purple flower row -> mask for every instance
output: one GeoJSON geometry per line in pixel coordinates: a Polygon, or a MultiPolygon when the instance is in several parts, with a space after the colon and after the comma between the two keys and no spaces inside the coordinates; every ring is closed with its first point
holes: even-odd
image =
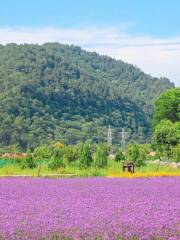
{"type": "Polygon", "coordinates": [[[120,239],[136,239],[145,240],[147,239],[180,240],[180,177],[173,178],[107,179],[107,178],[65,179],[18,178],[4,178],[0,179],[0,239],[11,240],[23,240],[50,239],[50,236],[54,234],[58,235],[60,239],[76,239],[103,239],[107,240],[120,239]]]}

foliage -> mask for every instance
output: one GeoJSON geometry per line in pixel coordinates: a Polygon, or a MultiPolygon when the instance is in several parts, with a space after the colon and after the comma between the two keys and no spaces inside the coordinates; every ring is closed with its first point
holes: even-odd
{"type": "Polygon", "coordinates": [[[58,149],[60,149],[64,147],[65,145],[64,144],[60,142],[57,142],[53,144],[52,147],[58,149]]]}
{"type": "Polygon", "coordinates": [[[136,165],[135,166],[139,167],[144,165],[145,164],[146,156],[146,152],[144,147],[142,146],[144,145],[133,144],[129,144],[127,148],[126,155],[126,159],[128,162],[132,162],[136,165]]]}
{"type": "Polygon", "coordinates": [[[155,108],[153,116],[153,127],[155,128],[156,125],[159,124],[160,121],[166,119],[171,121],[172,122],[176,122],[180,121],[180,88],[173,88],[175,89],[170,89],[160,95],[160,96],[155,102],[155,108]]]}
{"type": "Polygon", "coordinates": [[[26,157],[22,160],[22,166],[20,167],[24,168],[28,168],[32,169],[36,167],[36,164],[31,153],[29,149],[28,148],[26,155],[27,153],[26,157]]]}
{"type": "Polygon", "coordinates": [[[176,145],[175,148],[174,146],[172,150],[173,160],[176,162],[180,162],[180,144],[176,145]]]}
{"type": "Polygon", "coordinates": [[[95,167],[100,168],[107,167],[108,159],[108,149],[107,145],[103,144],[99,144],[96,149],[95,158],[95,162],[94,162],[95,167]]]}
{"type": "MultiPolygon", "coordinates": [[[[25,151],[28,145],[32,150],[39,145],[46,145],[58,141],[62,141],[66,144],[75,144],[90,139],[95,143],[103,142],[106,137],[106,125],[111,124],[112,128],[118,133],[124,126],[128,132],[129,139],[135,139],[142,142],[150,137],[150,118],[152,111],[152,102],[161,92],[174,86],[165,78],[157,79],[145,74],[133,65],[127,64],[119,60],[115,60],[109,57],[87,52],[75,46],[69,46],[56,43],[50,43],[42,45],[25,45],[8,44],[5,46],[0,45],[0,84],[1,88],[0,95],[0,147],[5,148],[16,145],[25,151]]],[[[118,137],[114,135],[114,142],[119,143],[118,137]]]]}
{"type": "Polygon", "coordinates": [[[138,147],[139,152],[139,156],[135,164],[136,164],[136,166],[140,167],[145,165],[145,161],[147,160],[147,155],[146,146],[142,145],[139,144],[138,147]]]}
{"type": "Polygon", "coordinates": [[[180,143],[180,124],[179,122],[175,123],[173,123],[169,120],[163,120],[158,124],[156,126],[153,135],[153,140],[154,144],[159,152],[163,155],[161,156],[165,156],[168,158],[172,158],[172,147],[173,147],[180,143]]]}
{"type": "Polygon", "coordinates": [[[159,98],[156,100],[155,105],[155,109],[152,122],[153,126],[152,144],[155,148],[160,157],[164,157],[167,159],[171,159],[175,161],[178,161],[179,156],[179,152],[178,147],[180,143],[180,88],[174,88],[176,89],[171,89],[161,94],[159,98]]]}
{"type": "Polygon", "coordinates": [[[121,150],[119,149],[118,149],[115,155],[115,161],[119,162],[120,161],[124,161],[125,160],[125,156],[121,150]]]}
{"type": "Polygon", "coordinates": [[[44,160],[48,161],[53,153],[53,149],[52,148],[45,145],[41,145],[43,146],[39,146],[34,149],[33,153],[33,157],[36,159],[40,160],[44,160]]]}
{"type": "Polygon", "coordinates": [[[66,148],[65,146],[64,160],[67,164],[71,164],[75,162],[79,159],[79,151],[78,146],[67,146],[66,148]]]}
{"type": "Polygon", "coordinates": [[[87,141],[87,143],[82,144],[80,148],[79,159],[79,163],[81,168],[85,168],[89,167],[92,163],[93,162],[92,155],[90,147],[90,145],[87,141]]]}
{"type": "Polygon", "coordinates": [[[52,155],[48,165],[49,168],[53,170],[57,170],[57,169],[65,166],[65,164],[63,160],[64,153],[64,149],[62,148],[55,148],[53,151],[53,155],[52,155]]]}
{"type": "Polygon", "coordinates": [[[136,162],[137,158],[138,160],[139,153],[138,149],[137,144],[130,144],[127,146],[126,155],[126,160],[128,160],[130,162],[136,162]]]}

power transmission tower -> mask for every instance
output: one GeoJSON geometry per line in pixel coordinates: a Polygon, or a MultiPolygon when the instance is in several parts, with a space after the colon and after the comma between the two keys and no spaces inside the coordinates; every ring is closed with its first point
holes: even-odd
{"type": "Polygon", "coordinates": [[[108,133],[108,140],[107,138],[108,142],[109,154],[112,154],[112,130],[110,125],[109,124],[108,133]]]}

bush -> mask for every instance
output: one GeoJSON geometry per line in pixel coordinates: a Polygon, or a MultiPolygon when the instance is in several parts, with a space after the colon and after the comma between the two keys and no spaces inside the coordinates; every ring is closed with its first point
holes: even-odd
{"type": "Polygon", "coordinates": [[[123,153],[120,149],[118,149],[115,156],[115,161],[118,162],[125,160],[125,157],[123,153]]]}
{"type": "Polygon", "coordinates": [[[172,147],[175,147],[180,141],[180,123],[173,123],[169,120],[163,120],[158,124],[157,124],[154,131],[152,141],[153,139],[153,143],[157,151],[159,151],[163,157],[165,157],[168,159],[172,159],[172,147]]]}
{"type": "Polygon", "coordinates": [[[179,144],[172,149],[173,161],[178,162],[180,162],[180,144],[179,144]]]}
{"type": "Polygon", "coordinates": [[[36,167],[36,164],[31,153],[29,149],[27,151],[27,155],[26,156],[22,161],[22,166],[20,167],[24,168],[28,168],[32,169],[36,167]]]}
{"type": "Polygon", "coordinates": [[[78,160],[79,158],[79,152],[77,146],[67,146],[69,147],[65,147],[64,158],[64,162],[68,163],[66,164],[71,164],[78,160]]]}
{"type": "Polygon", "coordinates": [[[55,143],[54,143],[52,147],[58,149],[64,148],[65,145],[63,144],[65,143],[57,142],[55,143]]]}
{"type": "Polygon", "coordinates": [[[34,149],[33,156],[35,159],[40,160],[49,160],[53,154],[53,152],[52,148],[51,148],[47,146],[43,145],[44,146],[40,146],[34,149]]]}
{"type": "Polygon", "coordinates": [[[129,144],[127,147],[126,156],[126,160],[130,162],[136,162],[137,158],[138,160],[139,153],[138,149],[137,144],[129,144]]]}
{"type": "Polygon", "coordinates": [[[145,164],[146,159],[147,157],[146,148],[142,145],[138,145],[139,155],[137,161],[135,162],[136,166],[141,167],[139,166],[144,166],[145,164]]]}
{"type": "Polygon", "coordinates": [[[101,145],[97,146],[95,160],[95,167],[101,168],[106,167],[107,167],[108,155],[108,151],[107,146],[103,144],[104,145],[101,145]]]}
{"type": "Polygon", "coordinates": [[[130,144],[130,146],[129,144],[127,148],[126,157],[127,161],[132,162],[136,165],[135,166],[139,167],[144,165],[145,164],[146,156],[146,152],[143,146],[143,145],[134,144],[130,144]]]}
{"type": "Polygon", "coordinates": [[[53,170],[57,170],[57,169],[65,166],[65,164],[63,160],[64,153],[64,149],[63,148],[59,149],[58,149],[57,148],[53,150],[53,154],[48,165],[49,168],[53,170]]]}
{"type": "Polygon", "coordinates": [[[93,162],[92,155],[90,147],[90,144],[88,143],[84,143],[86,144],[82,144],[80,148],[79,159],[79,163],[81,168],[86,168],[90,166],[91,166],[92,162],[93,162]]]}

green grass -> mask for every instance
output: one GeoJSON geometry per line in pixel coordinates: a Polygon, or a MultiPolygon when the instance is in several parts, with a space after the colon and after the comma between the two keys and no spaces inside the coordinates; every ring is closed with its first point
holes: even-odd
{"type": "MultiPolygon", "coordinates": [[[[52,175],[50,174],[58,175],[73,174],[79,176],[104,176],[107,174],[107,170],[105,169],[98,169],[92,168],[84,169],[80,169],[73,167],[67,166],[69,167],[64,168],[60,168],[57,170],[52,170],[48,169],[47,165],[43,165],[40,172],[40,175],[52,175]]],[[[7,165],[1,168],[0,169],[0,176],[23,175],[32,176],[38,176],[38,172],[39,172],[38,168],[30,169],[22,169],[17,165],[7,165]]]]}
{"type": "Polygon", "coordinates": [[[136,172],[142,173],[155,172],[159,171],[160,172],[165,172],[180,173],[180,169],[169,167],[171,166],[166,166],[162,165],[164,166],[160,165],[159,168],[159,170],[157,170],[157,165],[155,164],[148,164],[150,163],[146,164],[146,165],[139,168],[136,168],[136,172]]]}
{"type": "MultiPolygon", "coordinates": [[[[60,168],[57,170],[52,170],[48,168],[47,164],[42,164],[40,175],[47,176],[52,174],[57,175],[73,174],[73,175],[85,177],[92,176],[107,176],[113,174],[121,174],[122,172],[122,163],[118,163],[114,161],[110,160],[109,159],[108,167],[103,169],[96,169],[98,168],[91,167],[87,169],[80,169],[74,166],[68,166],[64,168],[60,168]]],[[[23,169],[17,164],[9,164],[0,168],[0,176],[20,175],[37,176],[39,171],[38,168],[30,169],[23,169]]],[[[135,170],[136,173],[140,173],[157,172],[157,165],[153,164],[148,164],[144,166],[139,168],[136,167],[135,170]]],[[[159,168],[159,172],[180,173],[180,169],[175,169],[171,167],[165,166],[160,166],[159,168]]]]}

